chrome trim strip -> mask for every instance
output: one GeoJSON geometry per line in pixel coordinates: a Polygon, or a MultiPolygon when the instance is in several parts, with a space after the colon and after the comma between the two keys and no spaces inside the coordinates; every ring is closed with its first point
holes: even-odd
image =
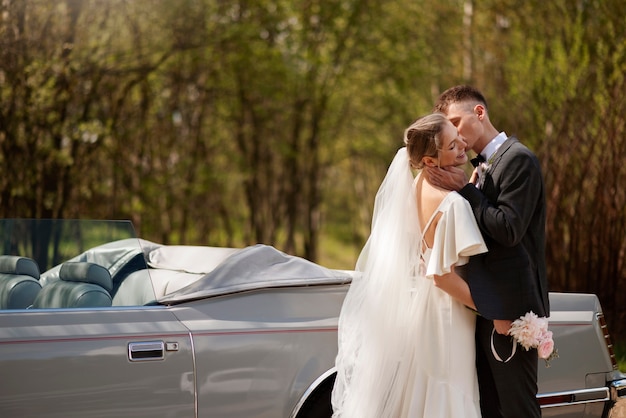
{"type": "Polygon", "coordinates": [[[541,405],[541,408],[548,408],[562,406],[600,402],[605,402],[610,400],[609,391],[609,387],[602,387],[600,388],[595,388],[558,392],[546,393],[537,395],[537,399],[540,401],[543,399],[569,397],[569,401],[541,405]]]}
{"type": "Polygon", "coordinates": [[[298,402],[295,406],[290,415],[290,418],[296,418],[301,409],[303,405],[314,390],[325,380],[331,375],[336,373],[336,368],[334,367],[324,373],[315,380],[306,390],[298,402]]]}
{"type": "Polygon", "coordinates": [[[626,398],[626,379],[619,379],[621,380],[612,381],[610,384],[610,388],[611,396],[612,400],[616,401],[621,398],[626,398]]]}

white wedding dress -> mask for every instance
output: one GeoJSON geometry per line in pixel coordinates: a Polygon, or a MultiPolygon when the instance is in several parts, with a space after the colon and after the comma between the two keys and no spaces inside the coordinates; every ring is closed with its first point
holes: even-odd
{"type": "Polygon", "coordinates": [[[424,229],[425,231],[437,214],[441,214],[437,224],[432,248],[426,248],[417,219],[417,202],[413,178],[408,165],[408,157],[405,148],[399,150],[377,195],[370,237],[359,258],[356,270],[361,273],[354,280],[344,302],[339,320],[339,349],[336,361],[337,377],[332,396],[334,418],[480,418],[474,342],[475,314],[435,286],[432,277],[450,272],[452,266],[466,263],[469,256],[487,251],[468,202],[455,192],[447,194],[424,229]]]}

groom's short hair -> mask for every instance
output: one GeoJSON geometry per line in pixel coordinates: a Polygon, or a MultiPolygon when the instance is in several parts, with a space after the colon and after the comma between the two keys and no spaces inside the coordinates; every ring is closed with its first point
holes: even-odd
{"type": "Polygon", "coordinates": [[[449,106],[453,103],[461,103],[467,101],[478,102],[484,105],[485,109],[488,109],[487,101],[481,92],[477,89],[468,85],[457,85],[446,90],[440,95],[436,102],[433,110],[436,112],[440,112],[447,114],[449,106]]]}

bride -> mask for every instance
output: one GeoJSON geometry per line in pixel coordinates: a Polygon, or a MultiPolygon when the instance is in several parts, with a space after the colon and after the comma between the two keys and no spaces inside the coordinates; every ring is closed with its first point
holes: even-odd
{"type": "Polygon", "coordinates": [[[333,418],[394,418],[423,417],[480,418],[474,344],[475,313],[467,307],[475,309],[467,283],[454,271],[455,265],[465,264],[470,256],[487,251],[469,204],[459,194],[438,188],[430,184],[420,171],[425,165],[445,167],[451,165],[458,166],[466,163],[465,144],[454,126],[442,114],[436,113],[419,118],[404,133],[405,146],[398,151],[376,196],[370,236],[358,259],[356,267],[357,274],[346,297],[339,319],[339,350],[336,360],[337,376],[332,395],[333,418]],[[415,179],[412,170],[418,170],[415,179]]]}

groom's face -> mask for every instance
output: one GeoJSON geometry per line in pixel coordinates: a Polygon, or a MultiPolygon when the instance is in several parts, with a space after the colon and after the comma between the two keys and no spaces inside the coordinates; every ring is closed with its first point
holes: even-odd
{"type": "Polygon", "coordinates": [[[472,149],[477,141],[483,133],[483,127],[477,115],[477,107],[480,106],[472,102],[456,102],[449,105],[447,112],[447,117],[458,130],[459,135],[464,139],[467,144],[467,150],[472,149]]]}

